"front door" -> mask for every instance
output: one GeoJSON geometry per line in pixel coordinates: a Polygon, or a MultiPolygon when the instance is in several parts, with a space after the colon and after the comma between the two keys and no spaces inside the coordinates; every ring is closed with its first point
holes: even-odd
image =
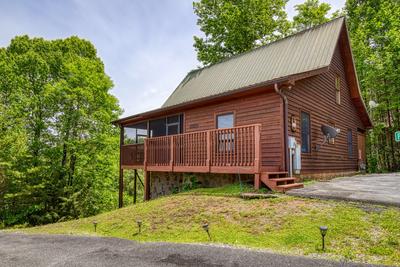
{"type": "Polygon", "coordinates": [[[357,141],[358,147],[357,145],[358,151],[358,160],[361,162],[365,163],[366,162],[366,158],[365,141],[365,133],[359,132],[358,130],[357,135],[357,141]]]}

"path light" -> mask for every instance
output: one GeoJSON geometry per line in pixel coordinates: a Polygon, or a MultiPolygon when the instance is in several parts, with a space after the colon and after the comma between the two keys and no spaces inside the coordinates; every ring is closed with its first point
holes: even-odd
{"type": "Polygon", "coordinates": [[[142,221],[140,220],[138,220],[136,221],[138,226],[139,232],[140,234],[141,232],[142,221]]]}
{"type": "Polygon", "coordinates": [[[370,100],[369,102],[369,106],[372,110],[373,109],[377,107],[378,107],[378,102],[377,104],[374,100],[370,100]]]}
{"type": "Polygon", "coordinates": [[[210,241],[211,241],[211,237],[209,231],[209,226],[208,222],[204,222],[202,226],[202,227],[206,232],[208,236],[210,241]]]}
{"type": "Polygon", "coordinates": [[[96,219],[95,221],[93,221],[94,230],[96,233],[97,227],[98,221],[97,223],[96,219]]]}
{"type": "Polygon", "coordinates": [[[324,239],[327,232],[328,228],[327,226],[321,226],[319,227],[322,238],[322,250],[325,251],[325,243],[324,239]]]}

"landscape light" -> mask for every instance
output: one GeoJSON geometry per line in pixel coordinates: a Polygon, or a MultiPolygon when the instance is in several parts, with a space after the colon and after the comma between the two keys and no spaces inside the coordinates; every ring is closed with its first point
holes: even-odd
{"type": "Polygon", "coordinates": [[[209,231],[209,224],[206,222],[204,222],[202,226],[202,227],[206,232],[208,236],[210,241],[211,241],[211,237],[209,231]]]}
{"type": "Polygon", "coordinates": [[[94,222],[93,220],[94,230],[96,233],[97,227],[98,221],[97,223],[96,219],[94,222]]]}
{"type": "Polygon", "coordinates": [[[325,243],[324,239],[327,232],[328,228],[327,226],[321,226],[319,227],[322,238],[322,250],[325,251],[325,243]]]}
{"type": "Polygon", "coordinates": [[[372,109],[376,108],[378,106],[378,102],[377,104],[374,100],[370,100],[369,103],[369,107],[372,109]]]}
{"type": "Polygon", "coordinates": [[[141,222],[141,220],[137,220],[138,230],[139,228],[139,233],[141,233],[142,220],[141,222]]]}

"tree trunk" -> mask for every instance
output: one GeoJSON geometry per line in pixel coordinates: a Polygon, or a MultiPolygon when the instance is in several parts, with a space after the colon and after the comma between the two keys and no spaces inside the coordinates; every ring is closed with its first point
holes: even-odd
{"type": "Polygon", "coordinates": [[[394,171],[395,159],[394,144],[393,140],[392,131],[392,118],[391,113],[389,107],[390,107],[390,103],[388,99],[387,101],[387,110],[388,128],[388,134],[390,149],[391,154],[391,158],[390,171],[394,171]]]}

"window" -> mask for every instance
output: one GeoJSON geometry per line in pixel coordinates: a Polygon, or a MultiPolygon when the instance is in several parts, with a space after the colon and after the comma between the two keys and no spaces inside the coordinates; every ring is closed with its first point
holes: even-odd
{"type": "Polygon", "coordinates": [[[124,144],[135,144],[136,142],[136,129],[128,126],[126,127],[124,127],[124,144]]]}
{"type": "Polygon", "coordinates": [[[144,143],[144,138],[148,137],[147,136],[147,122],[143,122],[141,123],[130,125],[128,125],[124,127],[124,144],[140,144],[144,143]]]}
{"type": "Polygon", "coordinates": [[[179,115],[174,116],[168,117],[167,116],[166,133],[168,135],[172,135],[180,133],[180,119],[179,115]]]}
{"type": "Polygon", "coordinates": [[[337,74],[336,73],[335,79],[336,99],[336,103],[340,105],[341,103],[341,80],[339,75],[337,74]]]}
{"type": "MultiPolygon", "coordinates": [[[[226,152],[233,151],[234,149],[234,142],[235,138],[233,133],[219,133],[217,139],[218,137],[218,151],[221,152],[226,152]]],[[[217,115],[216,120],[217,121],[217,125],[216,125],[218,129],[225,128],[230,128],[234,127],[234,113],[227,113],[225,114],[217,115]]]]}
{"type": "Polygon", "coordinates": [[[181,115],[176,115],[162,118],[154,120],[151,120],[149,124],[150,133],[150,137],[157,137],[161,136],[172,135],[182,133],[183,127],[183,114],[179,114],[181,115]]]}
{"type": "Polygon", "coordinates": [[[351,158],[353,157],[353,142],[352,131],[353,130],[349,129],[347,134],[347,138],[348,152],[348,157],[351,158]]]}
{"type": "Polygon", "coordinates": [[[217,125],[216,125],[218,129],[223,128],[230,128],[234,127],[234,114],[232,113],[227,113],[225,114],[217,115],[217,125]]]}
{"type": "Polygon", "coordinates": [[[311,145],[310,126],[310,117],[309,113],[303,112],[301,112],[301,152],[304,153],[310,153],[311,149],[311,145]]]}

